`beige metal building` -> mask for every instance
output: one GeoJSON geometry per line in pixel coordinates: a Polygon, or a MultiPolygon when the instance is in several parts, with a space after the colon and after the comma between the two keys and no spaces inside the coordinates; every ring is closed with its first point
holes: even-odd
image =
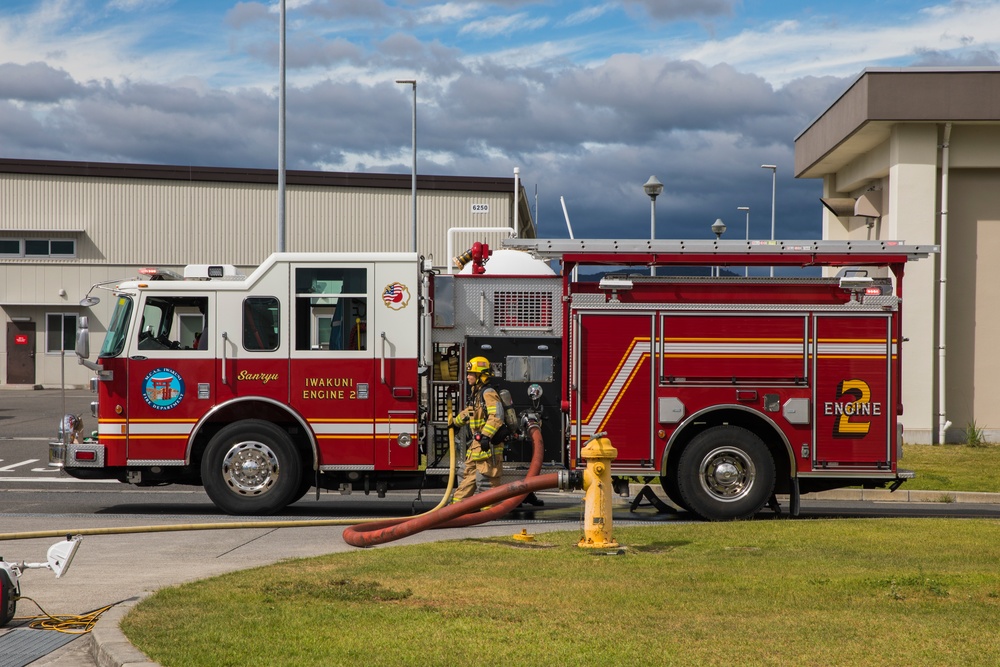
{"type": "Polygon", "coordinates": [[[988,440],[1000,438],[1000,356],[995,348],[1000,324],[1000,284],[996,271],[1000,264],[1000,68],[866,69],[835,102],[795,140],[795,177],[823,179],[824,239],[899,239],[914,244],[941,244],[941,256],[908,265],[904,282],[904,424],[907,443],[964,442],[968,426],[982,429],[988,440]]]}
{"type": "MultiPolygon", "coordinates": [[[[108,299],[89,309],[78,303],[94,283],[134,277],[141,266],[156,266],[178,270],[188,264],[232,264],[247,271],[278,249],[277,170],[240,169],[0,159],[0,306],[6,334],[0,342],[0,385],[85,386],[91,373],[77,363],[73,350],[77,317],[87,315],[98,346],[112,309],[108,299]]],[[[286,178],[286,251],[384,252],[411,250],[411,175],[287,171],[286,178]]],[[[419,175],[417,181],[417,251],[439,266],[447,266],[450,228],[502,228],[508,231],[454,232],[450,236],[455,252],[461,252],[477,239],[496,245],[516,228],[518,236],[534,237],[534,228],[526,196],[516,177],[494,178],[419,175]]]]}

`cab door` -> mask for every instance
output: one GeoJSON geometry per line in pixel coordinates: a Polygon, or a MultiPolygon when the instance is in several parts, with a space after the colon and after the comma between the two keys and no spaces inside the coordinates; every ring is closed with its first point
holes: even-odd
{"type": "Polygon", "coordinates": [[[294,291],[292,347],[289,368],[289,404],[309,422],[317,441],[320,468],[327,470],[372,470],[376,464],[374,415],[375,411],[374,385],[377,381],[374,349],[376,342],[370,323],[371,311],[377,304],[374,297],[374,264],[369,262],[292,263],[290,281],[294,291]]]}
{"type": "Polygon", "coordinates": [[[136,330],[130,338],[129,363],[125,432],[128,465],[182,465],[185,459],[188,439],[196,422],[213,404],[212,393],[206,389],[212,385],[215,370],[213,346],[204,334],[210,322],[214,320],[214,299],[212,294],[143,292],[141,296],[136,330]]]}

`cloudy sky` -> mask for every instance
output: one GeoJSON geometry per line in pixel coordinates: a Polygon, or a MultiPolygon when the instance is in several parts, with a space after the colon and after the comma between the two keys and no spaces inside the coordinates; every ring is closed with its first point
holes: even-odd
{"type": "MultiPolygon", "coordinates": [[[[419,173],[509,177],[517,165],[530,198],[536,193],[540,236],[567,236],[560,200],[564,196],[576,237],[631,238],[649,237],[649,201],[640,187],[653,174],[666,185],[657,205],[658,238],[709,238],[709,225],[719,216],[742,238],[746,221],[738,206],[751,206],[750,237],[770,236],[771,173],[760,164],[778,164],[776,237],[790,240],[820,236],[820,182],[792,179],[793,141],[867,67],[1000,65],[1000,2],[973,0],[578,0],[570,3],[551,0],[287,0],[287,157],[289,169],[410,173],[412,90],[395,79],[418,79],[419,173]]],[[[278,3],[228,0],[4,0],[0,20],[0,157],[207,166],[276,168],[277,159],[278,3]]]]}

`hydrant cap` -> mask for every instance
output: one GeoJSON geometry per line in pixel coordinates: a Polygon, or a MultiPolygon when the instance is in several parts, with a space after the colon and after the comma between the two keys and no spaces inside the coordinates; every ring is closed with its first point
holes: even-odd
{"type": "Polygon", "coordinates": [[[616,459],[618,452],[609,439],[605,437],[601,437],[590,441],[581,451],[581,457],[585,459],[596,459],[600,458],[612,460],[616,459]]]}

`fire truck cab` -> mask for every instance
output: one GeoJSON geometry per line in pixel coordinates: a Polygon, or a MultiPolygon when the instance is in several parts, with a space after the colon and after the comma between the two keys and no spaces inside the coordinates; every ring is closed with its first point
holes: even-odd
{"type": "MultiPolygon", "coordinates": [[[[141,486],[176,483],[203,485],[214,504],[231,514],[270,514],[302,498],[310,488],[368,492],[442,485],[448,472],[448,416],[467,402],[463,368],[467,358],[487,356],[499,387],[511,391],[513,409],[541,419],[546,468],[583,469],[580,448],[595,433],[606,432],[619,452],[612,469],[619,489],[631,479],[657,479],[671,501],[705,520],[752,517],[778,493],[789,493],[794,514],[800,493],[850,485],[897,486],[911,474],[897,467],[902,445],[900,387],[902,278],[905,262],[936,252],[936,247],[885,242],[608,241],[509,239],[489,264],[477,259],[471,272],[444,275],[415,254],[279,253],[245,277],[226,265],[188,266],[183,276],[153,269],[113,288],[115,307],[96,363],[88,360],[88,330],[80,332],[80,360],[95,370],[97,437],[50,444],[50,462],[81,479],[110,478],[141,486]],[[716,266],[857,267],[838,277],[710,277],[704,269],[716,266]],[[533,257],[530,272],[500,264],[500,253],[533,257]],[[672,271],[641,275],[650,266],[699,267],[703,275],[672,271]],[[576,268],[604,268],[600,280],[575,280],[576,268]],[[546,268],[561,261],[561,276],[546,268]]],[[[516,476],[527,467],[531,447],[513,439],[506,448],[506,474],[516,476]]]]}

